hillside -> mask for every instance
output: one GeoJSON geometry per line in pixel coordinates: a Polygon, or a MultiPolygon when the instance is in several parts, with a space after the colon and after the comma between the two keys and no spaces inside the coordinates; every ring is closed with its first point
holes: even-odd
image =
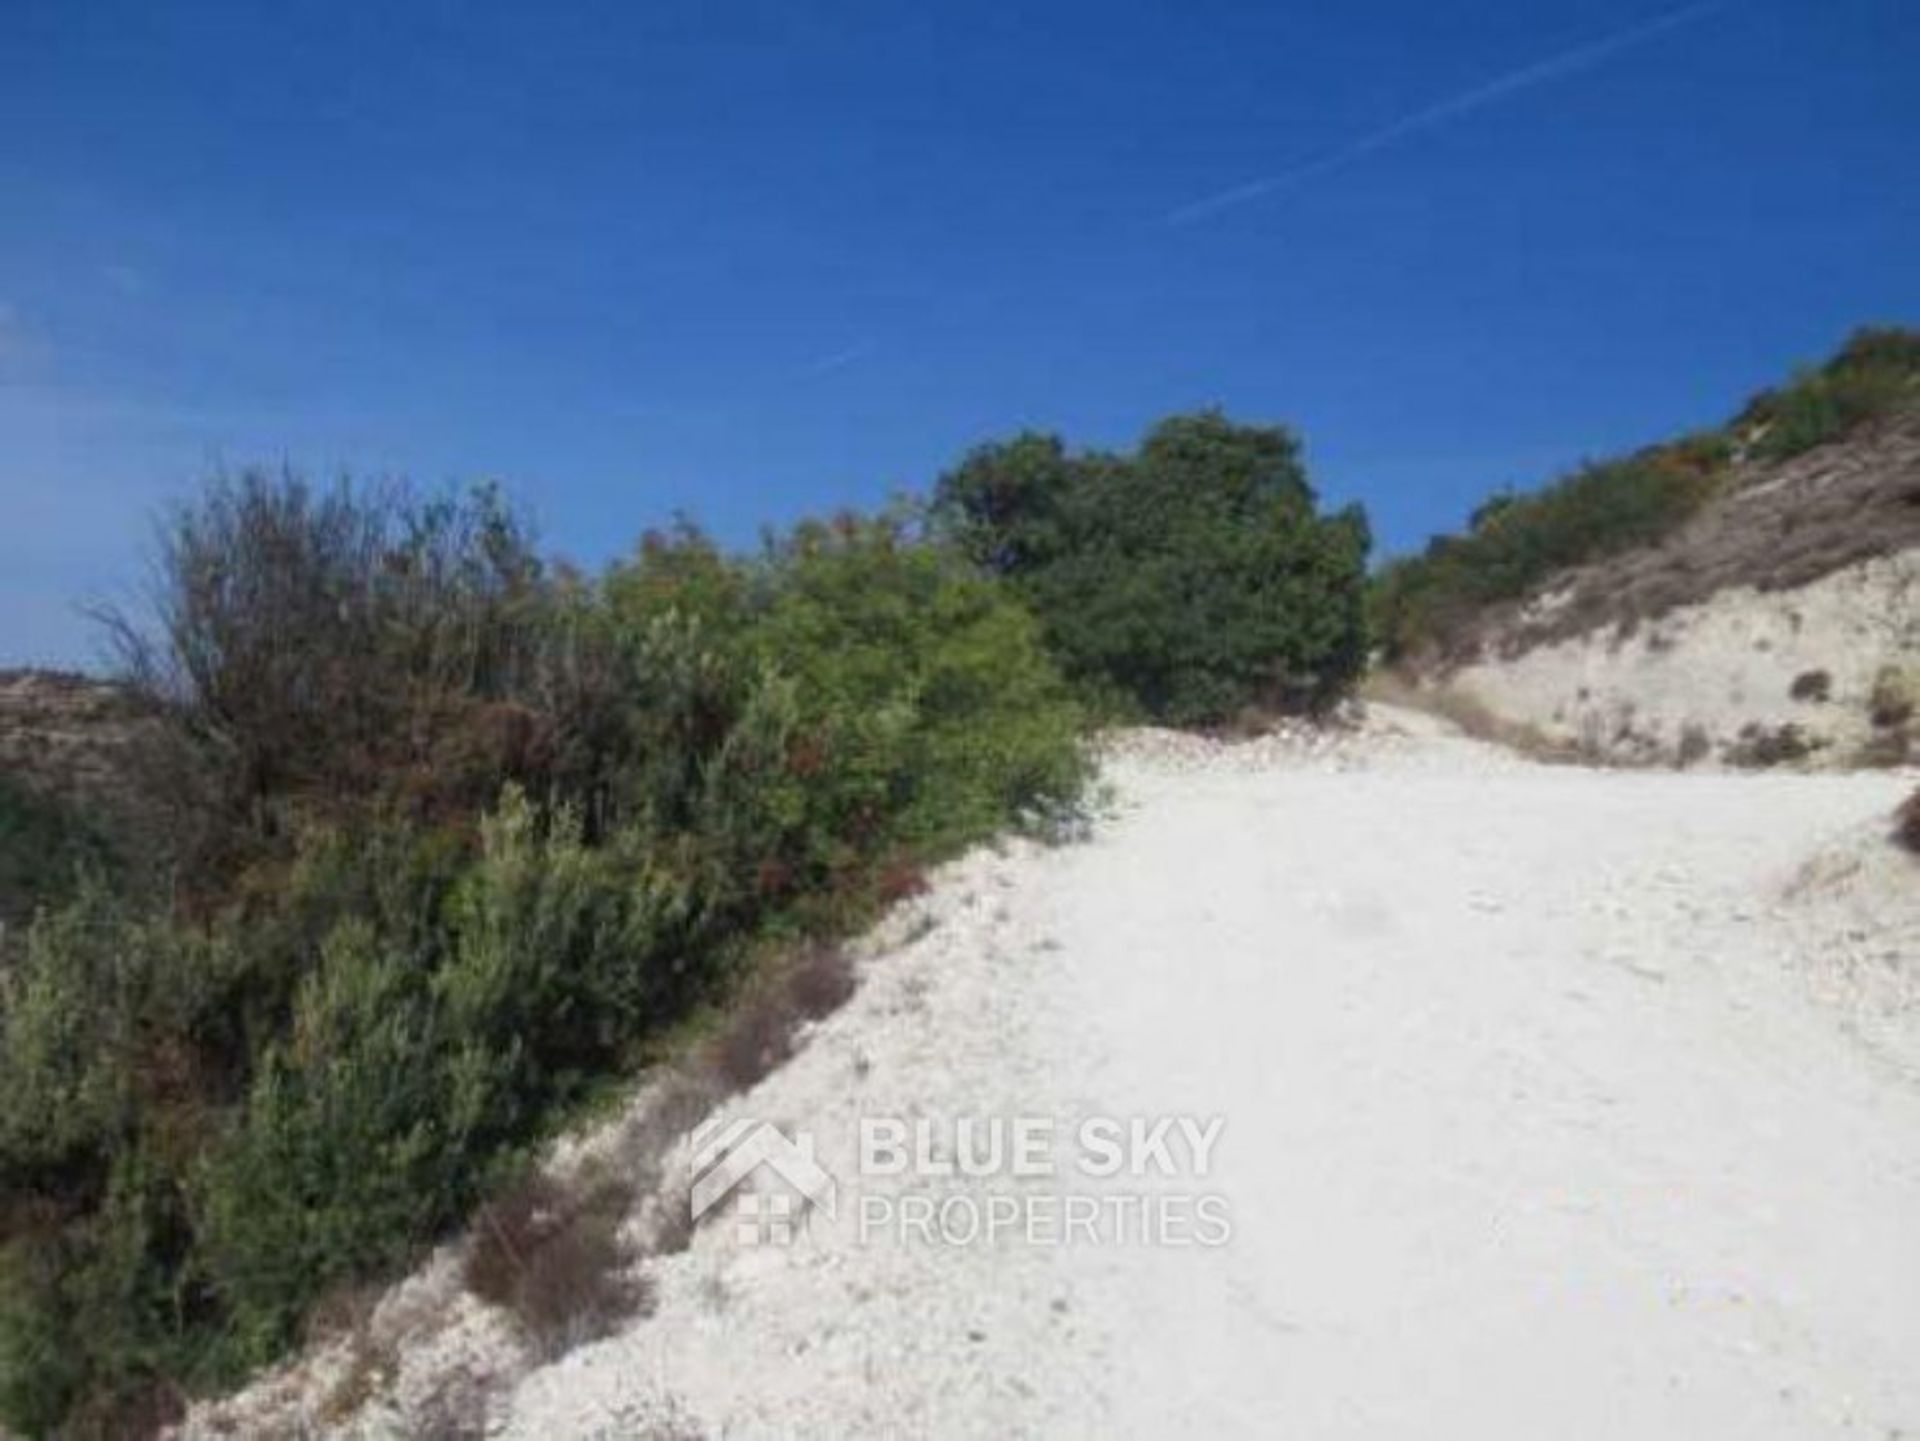
{"type": "Polygon", "coordinates": [[[102,867],[112,861],[103,833],[127,834],[135,820],[124,782],[130,756],[143,733],[139,710],[122,689],[83,676],[39,670],[0,670],[0,946],[18,936],[38,905],[65,895],[79,867],[102,867]]]}
{"type": "MultiPolygon", "coordinates": [[[[0,858],[14,864],[0,986],[0,1420],[22,1435],[214,1435],[1159,1434],[1203,1415],[1222,1434],[1265,1434],[1283,1406],[1310,1432],[1378,1434],[1401,1414],[1465,1434],[1529,1434],[1584,1386],[1643,1432],[1825,1434],[1858,1414],[1884,1431],[1912,1416],[1914,1391],[1881,1338],[1907,1330],[1912,1177],[1891,1160],[1912,1123],[1914,886],[1887,822],[1912,780],[1888,775],[1636,777],[1534,765],[1418,716],[1343,703],[1365,656],[1364,517],[1321,513],[1289,432],[1204,414],[1165,421],[1128,455],[1030,435],[970,453],[924,511],[808,522],[741,556],[682,526],[591,577],[544,555],[494,491],[435,497],[253,473],[215,481],[162,532],[156,614],[119,627],[126,688],[30,672],[0,678],[0,858]],[[961,1120],[980,1108],[1135,1125],[1137,1192],[1061,1188],[1061,1209],[1178,1220],[1175,1230],[970,1251],[907,1232],[948,1158],[908,1176],[838,1154],[863,1117],[961,1120]],[[707,1214],[747,1121],[761,1167],[783,1122],[803,1162],[903,1218],[893,1244],[796,1243],[818,1187],[707,1214]],[[1163,1188],[1152,1117],[1246,1137],[1205,1194],[1163,1188]],[[1266,711],[1269,731],[1247,745],[1089,720],[1122,714],[1217,727],[1266,711]],[[1240,1245],[1183,1269],[1200,1200],[1229,1206],[1240,1245]],[[1754,1210],[1764,1201],[1801,1233],[1858,1237],[1861,1253],[1814,1255],[1754,1210]],[[1273,1338],[1288,1340],[1313,1388],[1275,1383],[1273,1338]],[[1384,841],[1411,815],[1429,842],[1419,862],[1384,841]],[[1734,1276],[1760,1310],[1695,1306],[1734,1276]],[[1565,1266],[1566,1292],[1541,1306],[1539,1256],[1565,1266]]],[[[1878,331],[1729,424],[1482,507],[1471,533],[1390,570],[1372,599],[1399,663],[1433,693],[1500,704],[1508,722],[1597,756],[1793,759],[1906,741],[1920,340],[1878,331]],[[1853,717],[1860,736],[1814,735],[1766,707],[1853,717]]]]}
{"type": "Polygon", "coordinates": [[[78,674],[28,669],[0,669],[0,774],[30,777],[35,785],[90,799],[102,798],[116,787],[117,760],[137,730],[137,710],[122,688],[78,674]]]}
{"type": "Polygon", "coordinates": [[[1866,332],[1824,368],[1755,401],[1725,428],[1584,471],[1530,497],[1501,497],[1480,510],[1466,535],[1437,539],[1423,556],[1389,565],[1376,585],[1376,606],[1398,671],[1430,702],[1471,723],[1549,749],[1612,762],[1847,765],[1904,763],[1911,752],[1908,730],[1920,683],[1920,399],[1920,339],[1900,332],[1866,332]],[[1831,404],[1833,386],[1857,381],[1856,404],[1831,404]]]}

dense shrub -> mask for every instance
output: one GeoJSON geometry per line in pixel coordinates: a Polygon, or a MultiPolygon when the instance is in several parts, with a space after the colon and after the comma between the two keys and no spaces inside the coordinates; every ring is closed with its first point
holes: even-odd
{"type": "Polygon", "coordinates": [[[1220,721],[1249,706],[1317,707],[1342,695],[1364,666],[1364,568],[1370,533],[1358,508],[1320,515],[1291,432],[1234,425],[1216,412],[1164,420],[1131,455],[1068,452],[1058,437],[1031,434],[976,450],[939,482],[935,511],[947,532],[988,573],[1009,580],[1039,616],[1050,646],[1072,678],[1106,705],[1177,723],[1220,721]]]}
{"type": "Polygon", "coordinates": [[[598,1085],[641,1064],[669,1030],[746,978],[759,948],[845,929],[898,889],[900,876],[1009,824],[1046,824],[1070,813],[1084,779],[1078,714],[1029,617],[1004,589],[897,517],[804,526],[751,558],[727,557],[689,528],[654,537],[598,581],[543,567],[491,498],[436,503],[251,477],[217,486],[165,532],[158,628],[119,631],[194,783],[163,775],[182,841],[175,901],[154,907],[94,883],[39,915],[0,997],[0,1419],[34,1434],[86,1414],[111,1434],[181,1392],[232,1380],[288,1348],[318,1295],[404,1265],[517,1171],[532,1146],[598,1085]]]}
{"type": "Polygon", "coordinates": [[[1077,794],[1082,761],[1061,739],[1078,725],[1078,711],[1045,653],[1033,617],[952,553],[911,534],[903,520],[887,517],[800,527],[761,562],[770,601],[748,632],[759,663],[790,676],[801,709],[828,721],[806,737],[812,749],[798,758],[817,788],[832,787],[828,817],[856,838],[886,819],[885,848],[937,854],[978,838],[1016,817],[1045,824],[1064,798],[1077,794]]]}
{"type": "Polygon", "coordinates": [[[69,896],[83,871],[110,869],[114,863],[112,851],[101,831],[74,807],[39,793],[0,773],[0,947],[23,929],[40,905],[69,896]]]}
{"type": "Polygon", "coordinates": [[[1752,436],[1751,451],[1761,459],[1782,460],[1842,437],[1860,425],[1920,400],[1920,332],[1886,328],[1861,330],[1825,365],[1797,376],[1792,384],[1758,395],[1734,422],[1736,433],[1752,436]]]}

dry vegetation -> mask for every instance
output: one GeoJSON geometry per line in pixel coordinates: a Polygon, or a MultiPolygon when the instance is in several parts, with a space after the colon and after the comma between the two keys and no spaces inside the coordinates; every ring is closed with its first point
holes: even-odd
{"type": "Polygon", "coordinates": [[[1534,760],[1549,764],[1597,764],[1601,758],[1573,742],[1553,738],[1536,727],[1500,716],[1468,692],[1443,680],[1423,683],[1391,668],[1382,668],[1370,674],[1360,688],[1361,698],[1434,715],[1455,725],[1462,733],[1503,747],[1534,760]]]}
{"type": "Polygon", "coordinates": [[[1896,815],[1896,837],[1905,848],[1920,856],[1920,791],[1916,791],[1902,805],[1896,815]]]}

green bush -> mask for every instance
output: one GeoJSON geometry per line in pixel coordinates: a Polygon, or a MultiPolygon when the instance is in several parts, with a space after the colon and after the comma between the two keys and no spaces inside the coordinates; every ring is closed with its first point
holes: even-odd
{"type": "Polygon", "coordinates": [[[316,1298],[333,1287],[393,1273],[460,1222],[595,1087],[630,1072],[694,1009],[725,998],[769,939],[831,934],[865,918],[895,876],[1009,825],[1044,824],[1070,814],[1086,776],[1077,712],[1029,617],[1006,590],[896,517],[804,526],[754,557],[727,557],[690,528],[655,537],[597,582],[515,561],[497,584],[501,530],[380,496],[369,516],[353,500],[253,482],[177,519],[166,623],[140,654],[163,721],[197,765],[248,757],[236,788],[193,792],[191,886],[157,910],[92,883],[38,915],[17,962],[0,976],[0,1419],[36,1434],[83,1419],[113,1434],[154,1397],[226,1383],[286,1351],[316,1298]],[[337,775],[288,750],[274,732],[289,708],[337,775]],[[524,718],[523,745],[493,744],[486,727],[503,712],[524,718]],[[327,709],[345,675],[383,696],[327,709]],[[279,577],[255,549],[268,543],[299,558],[279,577]],[[262,677],[268,696],[243,696],[245,676],[262,677]]]}
{"type": "Polygon", "coordinates": [[[940,854],[982,838],[1016,819],[1044,823],[1079,790],[1085,766],[1074,741],[1080,713],[1046,655],[1034,619],[998,585],[972,571],[957,555],[912,534],[901,518],[804,525],[767,555],[760,568],[769,602],[747,631],[758,662],[789,677],[802,713],[821,716],[802,769],[836,793],[827,816],[850,837],[871,834],[870,847],[940,854]]]}
{"type": "Polygon", "coordinates": [[[8,1102],[0,1111],[0,1176],[10,1196],[63,1184],[70,1189],[95,1188],[127,1127],[134,1100],[131,1073],[139,1002],[149,989],[149,952],[141,935],[124,921],[98,891],[91,888],[78,902],[43,914],[31,933],[24,954],[0,974],[0,1083],[8,1102]]]}
{"type": "Polygon", "coordinates": [[[939,482],[935,511],[946,533],[986,572],[1009,581],[1040,618],[1048,643],[1069,675],[1105,707],[1181,724],[1222,721],[1248,706],[1316,709],[1345,693],[1365,660],[1364,594],[1369,528],[1357,507],[1321,516],[1290,431],[1234,425],[1214,411],[1162,421],[1132,455],[1068,452],[1057,437],[1029,434],[975,451],[939,482]]]}
{"type": "Polygon", "coordinates": [[[242,1365],[267,1361],[292,1340],[302,1307],[329,1283],[403,1261],[421,1237],[449,1219],[461,1176],[447,1164],[456,1158],[454,1138],[445,1131],[445,1084],[419,960],[360,919],[346,919],[328,936],[301,988],[290,1035],[268,1048],[231,1129],[195,1169],[195,1213],[201,1259],[228,1315],[224,1343],[242,1365]]]}
{"type": "Polygon", "coordinates": [[[9,1101],[0,1118],[0,1410],[10,1423],[36,1435],[83,1398],[91,1420],[75,1434],[123,1434],[127,1407],[148,1401],[155,1377],[199,1375],[204,1297],[190,1264],[191,1232],[181,1180],[203,1133],[213,1079],[197,1065],[193,1041],[230,979],[232,951],[204,934],[127,913],[119,900],[90,884],[68,905],[44,912],[0,986],[0,1083],[9,1101]]]}
{"type": "Polygon", "coordinates": [[[0,774],[0,938],[24,928],[41,905],[59,901],[72,893],[79,875],[90,870],[104,872],[114,868],[114,856],[104,836],[72,807],[31,790],[7,775],[0,774]]]}
{"type": "Polygon", "coordinates": [[[1920,401],[1920,332],[1887,328],[1863,330],[1855,334],[1835,357],[1817,369],[1800,374],[1790,385],[1758,395],[1734,423],[1736,432],[1753,436],[1751,451],[1762,460],[1783,460],[1846,435],[1862,424],[1920,401]]]}
{"type": "Polygon", "coordinates": [[[175,1319],[194,1302],[161,1261],[179,1234],[178,1210],[163,1177],[142,1153],[131,1150],[116,1164],[111,1186],[97,1211],[62,1228],[44,1227],[14,1239],[0,1251],[0,1405],[10,1423],[28,1435],[131,1436],[151,1431],[141,1420],[162,1420],[171,1408],[163,1403],[155,1415],[155,1375],[184,1373],[190,1359],[172,1344],[180,1331],[175,1319]]]}
{"type": "Polygon", "coordinates": [[[902,851],[924,858],[944,854],[1012,823],[1043,824],[1077,796],[1088,772],[1077,739],[1081,714],[1042,647],[1035,623],[1005,590],[895,515],[803,524],[750,560],[727,562],[697,533],[653,537],[634,560],[607,577],[608,604],[621,631],[658,647],[671,636],[682,693],[705,696],[696,713],[669,722],[669,734],[634,738],[635,751],[672,757],[697,753],[701,718],[721,713],[716,698],[733,690],[740,724],[718,749],[719,764],[697,785],[677,773],[653,779],[650,805],[627,813],[691,823],[721,849],[715,883],[752,876],[761,900],[795,889],[833,889],[902,851]]]}

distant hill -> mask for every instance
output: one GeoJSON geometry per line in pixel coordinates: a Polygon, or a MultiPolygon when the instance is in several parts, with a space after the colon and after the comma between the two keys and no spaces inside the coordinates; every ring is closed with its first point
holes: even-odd
{"type": "Polygon", "coordinates": [[[16,939],[38,905],[63,895],[82,866],[112,866],[116,840],[129,829],[131,811],[122,782],[142,729],[138,709],[120,688],[83,676],[40,670],[0,670],[0,945],[16,939]]]}
{"type": "Polygon", "coordinates": [[[1454,709],[1525,729],[1546,746],[1613,761],[1853,764],[1905,761],[1912,701],[1920,697],[1920,332],[1863,330],[1829,363],[1753,400],[1726,426],[1583,469],[1534,494],[1495,497],[1460,535],[1437,538],[1423,554],[1388,565],[1374,583],[1374,619],[1392,665],[1454,709]]]}
{"type": "Polygon", "coordinates": [[[0,669],[0,772],[41,789],[91,796],[114,789],[120,756],[138,725],[138,711],[124,691],[111,683],[76,674],[36,669],[0,669]]]}

